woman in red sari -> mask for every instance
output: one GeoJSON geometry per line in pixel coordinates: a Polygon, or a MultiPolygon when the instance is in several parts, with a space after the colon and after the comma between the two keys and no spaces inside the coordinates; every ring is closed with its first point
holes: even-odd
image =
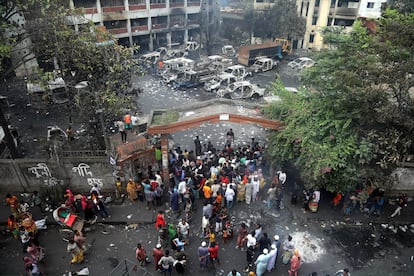
{"type": "Polygon", "coordinates": [[[301,258],[297,249],[294,249],[294,253],[292,257],[290,262],[291,264],[290,270],[288,270],[289,275],[292,276],[296,276],[298,275],[298,271],[301,265],[301,258]]]}

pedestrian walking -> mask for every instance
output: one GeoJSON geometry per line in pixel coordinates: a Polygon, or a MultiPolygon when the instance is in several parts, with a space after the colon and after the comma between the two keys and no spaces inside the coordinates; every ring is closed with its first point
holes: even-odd
{"type": "Polygon", "coordinates": [[[255,262],[256,268],[256,274],[257,276],[261,276],[265,273],[267,266],[268,261],[270,257],[268,253],[268,249],[264,249],[261,255],[259,255],[255,262]]]}
{"type": "Polygon", "coordinates": [[[201,269],[205,269],[206,268],[208,263],[209,251],[207,247],[207,244],[204,240],[199,248],[198,246],[198,250],[199,264],[201,269]]]}
{"type": "Polygon", "coordinates": [[[176,189],[174,188],[171,193],[170,196],[170,205],[171,209],[174,213],[179,212],[179,195],[176,189]]]}

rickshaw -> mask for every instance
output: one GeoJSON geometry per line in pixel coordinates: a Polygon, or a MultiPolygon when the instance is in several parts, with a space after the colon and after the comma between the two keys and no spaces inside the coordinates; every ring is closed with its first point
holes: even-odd
{"type": "Polygon", "coordinates": [[[82,231],[83,226],[84,224],[84,220],[75,214],[72,213],[69,208],[65,206],[61,206],[54,210],[53,215],[54,220],[58,223],[57,224],[63,227],[59,232],[63,240],[67,241],[73,238],[75,230],[82,231]]]}

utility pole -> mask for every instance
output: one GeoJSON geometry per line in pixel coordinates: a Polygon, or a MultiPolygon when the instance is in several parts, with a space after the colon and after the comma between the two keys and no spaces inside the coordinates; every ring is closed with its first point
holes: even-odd
{"type": "Polygon", "coordinates": [[[11,134],[9,129],[9,125],[5,117],[5,116],[2,105],[0,103],[0,125],[3,129],[3,130],[5,137],[4,136],[6,144],[9,149],[11,156],[12,159],[16,159],[18,156],[17,149],[13,138],[11,134]]]}

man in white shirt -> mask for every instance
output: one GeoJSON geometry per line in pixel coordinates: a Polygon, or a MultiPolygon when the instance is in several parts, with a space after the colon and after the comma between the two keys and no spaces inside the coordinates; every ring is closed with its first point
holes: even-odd
{"type": "Polygon", "coordinates": [[[180,236],[180,240],[182,240],[186,242],[188,242],[189,232],[190,227],[187,221],[184,218],[178,223],[177,228],[180,236]]]}
{"type": "Polygon", "coordinates": [[[229,186],[231,185],[229,185],[226,190],[225,195],[226,200],[227,204],[227,208],[228,210],[233,206],[233,202],[235,194],[234,190],[229,186]]]}
{"type": "Polygon", "coordinates": [[[178,188],[179,189],[177,189],[181,199],[181,202],[185,203],[184,199],[184,195],[186,191],[186,189],[187,189],[185,180],[184,180],[180,182],[179,181],[178,188]]]}

